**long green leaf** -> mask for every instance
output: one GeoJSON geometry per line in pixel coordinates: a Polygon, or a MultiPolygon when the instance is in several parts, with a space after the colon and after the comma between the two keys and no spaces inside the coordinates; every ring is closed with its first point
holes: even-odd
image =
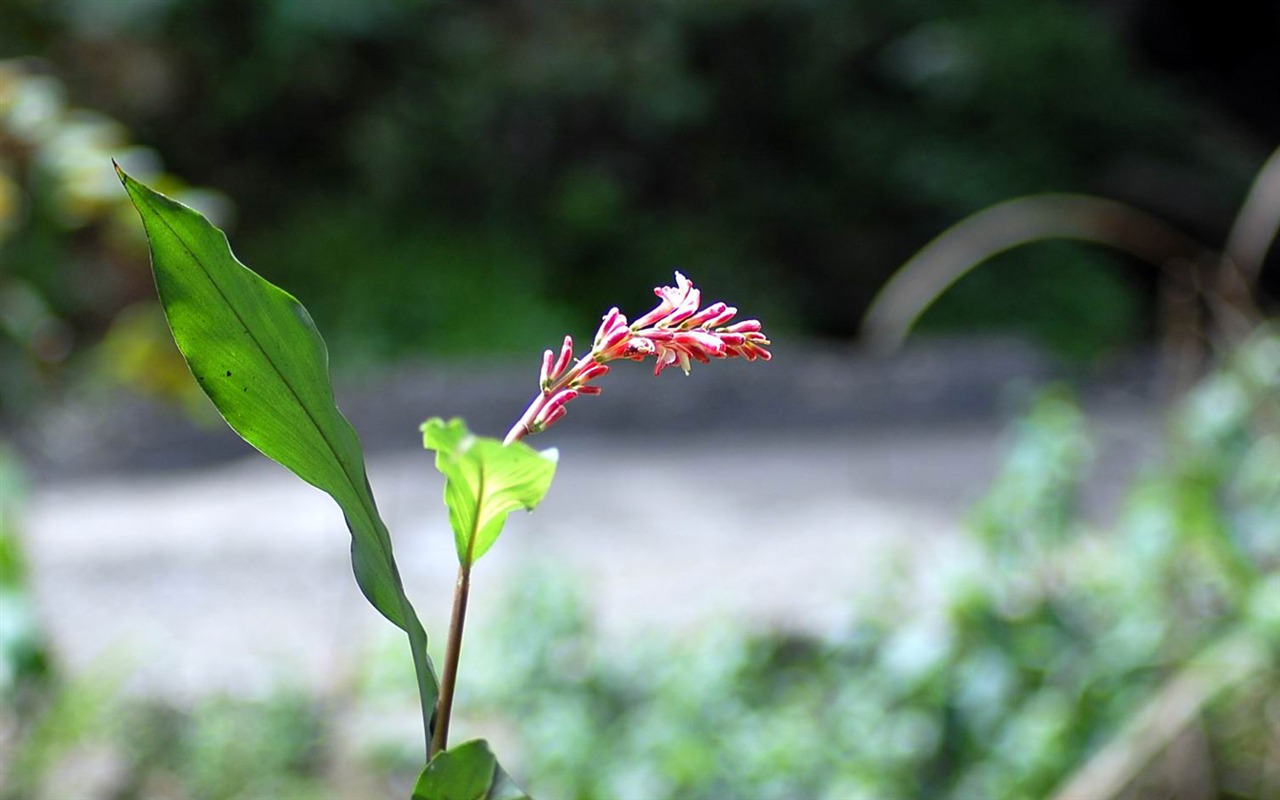
{"type": "Polygon", "coordinates": [[[427,636],[402,587],[388,532],[378,513],[367,479],[363,455],[356,433],[335,405],[329,372],[327,349],[308,312],[295,298],[253,272],[235,258],[224,233],[195,211],[160,194],[128,176],[117,166],[117,172],[143,222],[150,245],[156,287],[175,340],[197,381],[230,426],[250,444],[306,481],[331,495],[343,511],[352,539],[352,565],[362,593],[379,612],[407,633],[413,653],[426,729],[437,694],[437,682],[426,652],[427,636]]]}
{"type": "Polygon", "coordinates": [[[487,742],[483,740],[472,740],[437,754],[425,768],[414,789],[413,800],[530,800],[529,796],[507,774],[498,763],[487,742]]]}
{"type": "Polygon", "coordinates": [[[445,496],[460,563],[468,567],[486,553],[497,539],[510,512],[520,508],[531,510],[545,497],[555,472],[556,452],[552,450],[540,453],[521,442],[504,445],[496,439],[473,436],[459,418],[446,423],[437,417],[422,424],[425,448],[437,451],[436,467],[446,477],[445,496]]]}

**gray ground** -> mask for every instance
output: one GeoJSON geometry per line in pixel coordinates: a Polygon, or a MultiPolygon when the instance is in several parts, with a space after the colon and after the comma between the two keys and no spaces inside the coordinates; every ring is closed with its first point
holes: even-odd
{"type": "MultiPolygon", "coordinates": [[[[655,629],[693,631],[721,618],[823,630],[839,625],[857,588],[885,566],[889,552],[903,547],[916,558],[945,559],[967,508],[979,497],[999,462],[1012,385],[1053,375],[1043,362],[1022,351],[995,349],[964,356],[928,349],[895,361],[874,361],[843,354],[811,354],[714,377],[712,368],[688,378],[609,375],[602,398],[582,398],[542,446],[561,446],[559,475],[546,502],[534,515],[514,515],[503,538],[476,570],[472,624],[481,624],[526,563],[550,560],[582,575],[605,632],[628,637],[655,629]]],[[[60,653],[73,669],[113,669],[139,691],[185,698],[220,689],[251,692],[271,688],[286,674],[322,689],[348,675],[357,654],[387,626],[360,598],[350,573],[347,533],[332,501],[220,431],[187,428],[154,409],[101,411],[72,406],[36,429],[26,442],[40,479],[24,521],[38,604],[60,653]],[[96,436],[73,437],[65,430],[91,429],[109,422],[96,436]]],[[[483,431],[498,434],[527,392],[524,372],[455,370],[395,375],[344,393],[344,406],[370,446],[370,478],[394,539],[407,586],[430,632],[443,635],[456,564],[431,457],[416,447],[421,408],[463,412],[483,431]]],[[[1085,392],[1103,446],[1091,504],[1105,516],[1124,478],[1155,444],[1160,417],[1148,394],[1123,375],[1095,379],[1085,392]]]]}

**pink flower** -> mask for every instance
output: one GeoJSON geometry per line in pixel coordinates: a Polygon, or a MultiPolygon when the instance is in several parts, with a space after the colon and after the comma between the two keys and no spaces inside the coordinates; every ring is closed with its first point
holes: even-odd
{"type": "Polygon", "coordinates": [[[737,314],[736,308],[717,302],[700,309],[701,293],[682,273],[675,272],[676,286],[658,287],[653,291],[660,298],[657,306],[631,323],[614,307],[604,316],[594,339],[592,349],[571,366],[573,342],[567,335],[558,354],[551,350],[544,351],[540,380],[540,393],[507,435],[506,444],[542,431],[565,415],[567,403],[579,396],[599,394],[601,388],[589,382],[608,373],[607,362],[620,359],[642,361],[650,356],[655,358],[655,376],[676,363],[688,375],[693,361],[707,363],[712,359],[739,357],[749,361],[772,359],[766,346],[770,344],[758,320],[750,319],[728,324],[737,314]]]}

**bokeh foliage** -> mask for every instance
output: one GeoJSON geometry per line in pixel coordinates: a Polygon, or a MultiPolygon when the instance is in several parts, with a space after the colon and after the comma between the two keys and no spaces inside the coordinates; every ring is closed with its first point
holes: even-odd
{"type": "Polygon", "coordinates": [[[127,198],[110,176],[111,158],[118,158],[182,201],[221,219],[230,215],[230,202],[215,192],[190,187],[171,175],[162,174],[156,152],[135,144],[124,124],[99,112],[69,105],[65,84],[32,59],[0,59],[0,417],[30,409],[48,397],[48,390],[61,386],[68,366],[84,368],[111,383],[127,384],[133,391],[182,402],[194,413],[205,407],[174,346],[152,297],[154,290],[148,274],[145,241],[132,218],[127,198]]]}
{"type": "MultiPolygon", "coordinates": [[[[1156,731],[1155,757],[1132,763],[1127,791],[1080,796],[1168,796],[1188,781],[1209,781],[1208,796],[1234,800],[1275,797],[1274,749],[1280,745],[1280,451],[1280,335],[1265,329],[1172,412],[1163,452],[1132,479],[1115,519],[1099,527],[1083,515],[1079,495],[1092,461],[1088,419],[1064,390],[1047,390],[1014,428],[1004,466],[971,518],[970,533],[915,571],[884,571],[878,584],[859,591],[848,628],[829,636],[721,627],[679,642],[643,635],[622,648],[598,635],[577,581],[560,571],[512,583],[513,595],[497,626],[471,636],[463,704],[486,728],[501,730],[505,765],[536,797],[645,797],[1016,798],[1048,796],[1151,709],[1191,684],[1189,725],[1156,731]]],[[[8,796],[54,797],[65,767],[92,752],[113,753],[115,784],[95,796],[303,797],[402,796],[421,766],[413,743],[413,675],[398,639],[374,656],[352,692],[324,706],[287,690],[260,702],[212,700],[186,712],[148,706],[110,712],[91,687],[55,685],[44,708],[4,752],[17,779],[8,796]]]]}
{"type": "MultiPolygon", "coordinates": [[[[385,0],[317,5],[300,0],[135,0],[116,3],[25,4],[7,45],[53,55],[81,97],[126,120],[178,173],[238,198],[244,255],[275,282],[292,286],[338,343],[381,354],[527,347],[529,339],[553,341],[564,302],[588,318],[610,304],[639,305],[635,290],[677,266],[712,285],[730,285],[751,313],[819,335],[851,335],[870,294],[922,242],[964,215],[1002,199],[1044,190],[1097,192],[1149,208],[1162,216],[1219,232],[1261,154],[1221,137],[1187,135],[1206,109],[1133,61],[1114,26],[1084,5],[1054,0],[911,0],[773,3],[750,0],[487,2],[385,0]]],[[[939,327],[1012,325],[1087,355],[1142,333],[1150,317],[1144,273],[1088,248],[1050,247],[1012,258],[1020,263],[938,312],[939,327]],[[1030,295],[1037,319],[1006,319],[1030,295]]]]}
{"type": "Polygon", "coordinates": [[[972,517],[969,539],[938,558],[922,558],[923,574],[893,572],[863,593],[847,631],[829,638],[725,628],[685,643],[661,644],[642,636],[621,650],[599,638],[574,580],[556,571],[519,585],[488,651],[473,657],[488,680],[474,692],[480,709],[509,720],[525,758],[510,765],[540,795],[568,798],[644,797],[1017,798],[1053,796],[1096,752],[1117,742],[1144,713],[1171,722],[1189,705],[1190,724],[1144,730],[1136,751],[1154,741],[1154,757],[1126,762],[1127,784],[1091,783],[1072,797],[1167,796],[1190,785],[1208,785],[1206,796],[1262,799],[1279,789],[1272,759],[1280,740],[1280,526],[1279,340],[1273,332],[1256,337],[1228,369],[1203,383],[1173,416],[1166,457],[1145,467],[1130,486],[1115,523],[1099,529],[1084,519],[1078,498],[1091,458],[1087,419],[1064,391],[1047,391],[1016,427],[1006,464],[972,517]]]}

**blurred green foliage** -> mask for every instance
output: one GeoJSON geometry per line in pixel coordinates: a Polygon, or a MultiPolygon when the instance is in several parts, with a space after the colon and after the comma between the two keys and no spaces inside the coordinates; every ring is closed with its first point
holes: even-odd
{"type": "MultiPolygon", "coordinates": [[[[751,315],[819,335],[851,335],[870,296],[919,244],[962,216],[1005,198],[1043,190],[1101,192],[1218,234],[1261,154],[1195,123],[1209,111],[1135,64],[1112,23],[1086,6],[1061,0],[907,0],[773,3],[756,0],[485,2],[393,0],[315,5],[304,0],[131,0],[44,4],[10,1],[16,20],[0,46],[52,56],[79,96],[126,121],[180,173],[238,198],[243,255],[275,282],[293,287],[337,345],[381,354],[508,349],[557,340],[567,318],[591,318],[609,305],[642,306],[637,291],[678,266],[708,286],[730,286],[751,315]]],[[[1047,247],[962,295],[933,321],[940,327],[1001,326],[1031,332],[1076,353],[1096,353],[1147,329],[1146,278],[1126,275],[1124,263],[1088,249],[1047,247]]]]}
{"type": "Polygon", "coordinates": [[[20,459],[7,442],[0,438],[0,799],[26,798],[44,776],[79,743],[89,735],[102,732],[102,722],[110,707],[103,681],[87,681],[69,686],[58,670],[50,643],[37,614],[21,530],[21,520],[26,499],[26,477],[20,459]]]}
{"type": "MultiPolygon", "coordinates": [[[[1087,418],[1063,389],[1046,390],[1014,428],[1005,464],[971,518],[971,536],[918,563],[925,571],[890,570],[863,592],[849,628],[830,637],[719,626],[684,642],[644,636],[622,648],[598,636],[575,578],[555,569],[518,583],[497,628],[473,631],[462,692],[463,712],[500,735],[503,754],[520,753],[509,769],[539,798],[645,797],[1016,798],[1049,796],[1096,754],[1132,737],[1131,724],[1146,717],[1176,720],[1189,707],[1188,724],[1142,731],[1155,756],[1123,763],[1128,789],[1080,796],[1169,796],[1188,781],[1208,781],[1209,796],[1234,800],[1275,797],[1274,751],[1280,744],[1280,357],[1280,333],[1262,331],[1172,412],[1165,449],[1135,477],[1115,520],[1098,529],[1084,519],[1078,496],[1093,457],[1087,418]]],[[[88,797],[306,798],[404,795],[419,768],[413,674],[398,638],[374,654],[348,697],[323,703],[287,689],[259,700],[210,699],[185,710],[108,696],[101,681],[53,685],[33,725],[5,728],[9,774],[0,798],[62,798],[70,785],[88,797]],[[111,766],[91,783],[94,762],[111,766]]]]}
{"type": "Polygon", "coordinates": [[[175,348],[156,307],[146,259],[146,244],[111,168],[113,156],[184,201],[220,219],[230,215],[229,203],[215,192],[190,188],[172,176],[161,174],[156,153],[134,144],[121,122],[94,111],[68,105],[65,85],[32,60],[0,60],[0,412],[22,411],[43,401],[49,389],[59,385],[69,364],[93,365],[106,377],[141,392],[184,401],[190,409],[201,408],[199,394],[175,348]]]}
{"type": "MultiPolygon", "coordinates": [[[[676,646],[642,641],[619,652],[598,640],[573,577],[554,572],[519,586],[488,649],[472,656],[475,706],[509,721],[525,761],[512,764],[537,795],[564,798],[646,797],[1019,798],[1048,796],[1155,702],[1167,720],[1191,702],[1191,726],[1151,732],[1188,745],[1172,756],[1128,764],[1130,782],[1166,797],[1192,779],[1209,781],[1212,797],[1272,798],[1279,787],[1271,759],[1280,740],[1280,460],[1280,339],[1274,332],[1256,337],[1228,369],[1204,383],[1175,415],[1166,454],[1139,474],[1114,525],[1095,531],[1082,518],[1077,496],[1091,459],[1086,417],[1063,391],[1046,392],[1017,426],[1007,462],[973,519],[971,540],[942,558],[928,559],[924,577],[893,574],[867,593],[848,631],[828,639],[724,629],[676,646]],[[1223,654],[1243,646],[1245,667],[1233,666],[1223,654]],[[1196,680],[1177,679],[1195,669],[1196,680]]],[[[1096,785],[1084,796],[1111,797],[1096,785]]]]}
{"type": "Polygon", "coordinates": [[[53,665],[47,642],[37,621],[28,578],[28,569],[20,535],[20,521],[26,493],[25,477],[18,458],[6,442],[0,439],[0,704],[11,710],[12,716],[8,721],[16,727],[25,723],[27,718],[38,710],[40,696],[54,679],[53,665]]]}
{"type": "Polygon", "coordinates": [[[262,699],[211,698],[185,709],[154,701],[124,700],[117,686],[105,686],[88,679],[74,681],[56,694],[36,730],[17,743],[8,759],[7,779],[0,783],[0,798],[11,800],[60,800],[65,797],[130,799],[165,798],[315,800],[345,796],[344,788],[354,788],[354,780],[344,781],[330,772],[331,730],[325,707],[299,692],[282,689],[262,699]]]}
{"type": "MultiPolygon", "coordinates": [[[[136,708],[130,721],[138,734],[130,738],[130,760],[138,777],[156,782],[156,773],[164,774],[188,796],[222,800],[259,797],[304,799],[334,796],[324,785],[329,727],[322,706],[301,693],[283,690],[260,700],[210,699],[186,715],[161,705],[136,708]]],[[[127,796],[156,796],[155,787],[136,786],[127,796]]]]}

